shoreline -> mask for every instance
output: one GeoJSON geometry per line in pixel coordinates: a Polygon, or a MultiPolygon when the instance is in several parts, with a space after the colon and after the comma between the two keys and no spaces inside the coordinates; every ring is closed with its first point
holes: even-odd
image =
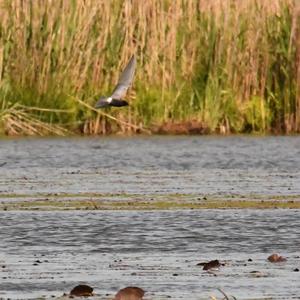
{"type": "Polygon", "coordinates": [[[70,130],[70,134],[62,136],[60,135],[10,135],[0,134],[0,140],[29,139],[51,139],[55,138],[59,139],[88,138],[140,138],[156,137],[167,138],[174,137],[178,138],[187,137],[216,137],[220,138],[233,137],[261,138],[274,137],[300,137],[300,132],[290,133],[280,133],[268,132],[264,133],[258,132],[254,132],[220,133],[216,132],[206,133],[176,133],[172,132],[160,133],[155,132],[145,133],[138,133],[130,132],[124,133],[120,132],[101,134],[88,134],[78,133],[78,131],[71,132],[70,130]]]}

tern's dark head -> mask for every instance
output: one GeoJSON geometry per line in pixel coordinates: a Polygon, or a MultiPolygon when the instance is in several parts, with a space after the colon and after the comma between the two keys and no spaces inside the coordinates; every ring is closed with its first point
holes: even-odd
{"type": "Polygon", "coordinates": [[[127,106],[129,105],[127,101],[123,100],[113,99],[110,101],[110,105],[113,106],[118,107],[127,106]]]}
{"type": "Polygon", "coordinates": [[[95,108],[103,108],[112,106],[117,107],[128,106],[128,102],[124,100],[118,99],[114,99],[111,97],[100,97],[100,98],[97,102],[95,106],[95,108]]]}

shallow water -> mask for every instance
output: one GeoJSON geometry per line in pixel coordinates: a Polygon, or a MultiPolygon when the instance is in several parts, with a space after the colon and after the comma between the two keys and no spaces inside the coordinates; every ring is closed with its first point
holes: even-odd
{"type": "MultiPolygon", "coordinates": [[[[125,285],[138,285],[147,290],[147,299],[166,299],[169,295],[173,299],[207,299],[212,295],[222,298],[217,288],[240,299],[300,299],[299,272],[292,271],[300,266],[300,227],[299,210],[270,210],[128,211],[88,211],[50,212],[26,211],[0,212],[0,263],[1,269],[0,298],[22,299],[43,296],[59,296],[81,282],[93,286],[102,299],[107,299],[106,293],[111,295],[125,285]],[[214,259],[221,259],[226,265],[214,274],[206,273],[196,263],[214,259]],[[265,259],[273,252],[278,252],[288,258],[287,263],[271,264],[265,259]],[[260,271],[258,275],[251,271],[260,271]]],[[[0,194],[24,194],[26,199],[38,193],[80,193],[84,192],[132,194],[157,196],[172,193],[212,195],[239,195],[251,199],[252,195],[273,196],[287,196],[300,195],[300,137],[237,137],[167,137],[48,139],[12,139],[0,141],[0,194]]]]}
{"type": "Polygon", "coordinates": [[[137,285],[147,290],[147,299],[166,299],[168,295],[173,299],[208,299],[210,295],[222,296],[216,289],[220,288],[229,295],[233,295],[239,299],[267,298],[272,299],[300,299],[299,272],[293,271],[296,267],[300,268],[299,250],[300,246],[300,227],[299,210],[201,210],[199,211],[115,211],[97,212],[93,211],[53,212],[0,212],[1,231],[0,236],[2,247],[0,257],[0,263],[6,267],[1,272],[0,297],[21,298],[43,296],[62,295],[80,282],[90,284],[98,295],[112,294],[120,288],[129,285],[137,285]],[[208,273],[195,264],[212,259],[220,259],[227,264],[213,274],[208,273]],[[265,260],[275,250],[288,258],[287,262],[274,264],[265,260]],[[251,271],[260,271],[263,277],[256,277],[251,271]],[[253,261],[247,262],[250,257],[253,261]]]}
{"type": "Polygon", "coordinates": [[[62,192],[67,193],[92,192],[107,193],[136,193],[141,194],[188,193],[220,195],[248,195],[252,194],[265,195],[300,195],[300,137],[148,137],[126,138],[35,139],[0,140],[0,164],[5,163],[0,169],[0,192],[5,193],[26,193],[25,194],[62,192]]]}

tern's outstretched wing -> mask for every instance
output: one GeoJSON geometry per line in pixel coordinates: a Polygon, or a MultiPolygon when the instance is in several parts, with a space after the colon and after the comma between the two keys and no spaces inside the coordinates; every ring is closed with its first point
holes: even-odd
{"type": "Polygon", "coordinates": [[[116,99],[120,99],[125,96],[126,93],[133,79],[136,63],[136,59],[134,54],[123,71],[119,79],[118,83],[113,92],[111,98],[116,99]]]}

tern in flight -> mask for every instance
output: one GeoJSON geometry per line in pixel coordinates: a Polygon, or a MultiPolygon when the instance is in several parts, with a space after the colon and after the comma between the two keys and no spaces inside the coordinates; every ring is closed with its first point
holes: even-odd
{"type": "Polygon", "coordinates": [[[103,108],[111,106],[120,107],[124,106],[128,106],[128,102],[122,99],[125,96],[128,89],[132,82],[134,74],[136,63],[136,59],[134,54],[123,71],[115,88],[111,96],[107,97],[100,97],[95,106],[95,108],[103,108]]]}

